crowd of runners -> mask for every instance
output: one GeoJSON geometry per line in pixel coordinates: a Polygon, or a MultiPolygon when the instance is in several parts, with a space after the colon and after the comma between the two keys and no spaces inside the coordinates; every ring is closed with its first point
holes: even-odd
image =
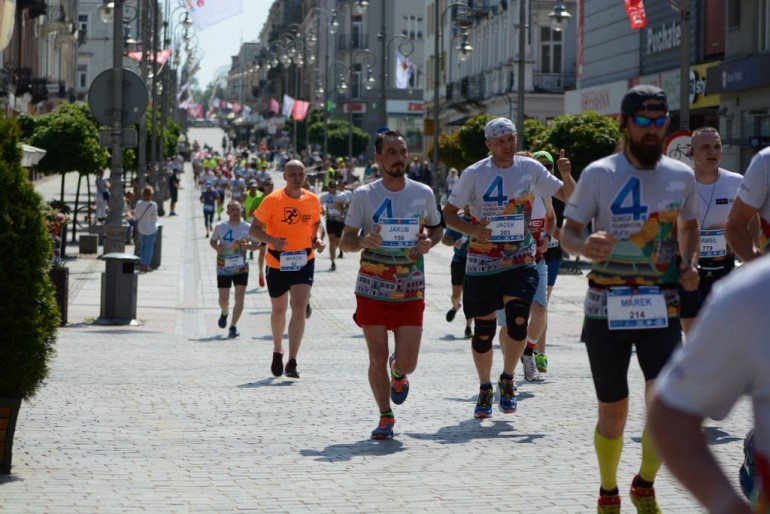
{"type": "Polygon", "coordinates": [[[744,175],[720,168],[722,145],[718,130],[706,126],[693,131],[689,165],[664,156],[661,148],[670,123],[666,93],[653,86],[636,86],[627,92],[621,104],[623,145],[619,152],[587,165],[575,183],[568,154],[516,152],[518,131],[511,119],[495,118],[484,127],[489,156],[450,176],[439,202],[430,186],[410,178],[410,161],[404,136],[388,129],[377,133],[374,164],[361,178],[330,163],[311,173],[303,160],[292,159],[272,171],[262,153],[252,157],[241,149],[222,155],[206,147],[193,153],[194,183],[200,190],[205,232],[216,255],[221,328],[236,338],[252,259],[257,253],[259,285],[267,288],[271,303],[272,375],[299,379],[298,361],[318,255],[328,249],[331,271],[345,254],[360,253],[360,264],[354,287],[356,324],[363,332],[369,356],[368,379],[380,417],[370,437],[392,439],[396,422],[393,406],[403,404],[410,392],[408,376],[416,370],[421,343],[425,297],[425,259],[435,245],[442,243],[455,248],[451,266],[452,294],[447,323],[461,313],[479,383],[473,418],[491,418],[495,406],[506,416],[517,411],[516,365],[527,383],[538,381],[549,371],[546,344],[548,303],[565,252],[591,261],[581,339],[586,345],[599,413],[593,438],[599,471],[598,513],[620,512],[621,498],[617,476],[629,403],[628,369],[634,352],[646,381],[645,401],[651,406],[649,422],[641,434],[641,461],[630,485],[630,500],[639,512],[660,512],[653,483],[664,458],[672,471],[711,512],[752,512],[750,505],[734,491],[705,444],[698,428],[705,417],[723,417],[739,396],[748,392],[754,400],[755,431],[747,437],[744,494],[765,514],[770,476],[770,375],[770,348],[761,340],[767,320],[759,310],[767,304],[770,276],[766,257],[733,274],[736,265],[758,259],[770,243],[770,149],[758,153],[744,175]],[[493,367],[494,339],[499,333],[500,365],[493,367]],[[275,190],[272,175],[282,173],[287,186],[275,190]],[[740,366],[723,366],[738,353],[743,359],[740,366]],[[288,356],[282,342],[288,319],[288,356]],[[229,304],[231,287],[236,291],[232,311],[229,304]]]}

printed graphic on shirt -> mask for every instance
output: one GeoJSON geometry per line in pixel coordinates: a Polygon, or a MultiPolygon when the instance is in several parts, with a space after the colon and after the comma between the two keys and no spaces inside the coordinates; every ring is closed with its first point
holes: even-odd
{"type": "MultiPolygon", "coordinates": [[[[425,225],[435,226],[441,223],[432,191],[426,186],[409,181],[406,188],[397,192],[388,192],[379,181],[359,188],[355,193],[346,219],[346,225],[362,228],[365,234],[378,224],[384,241],[396,242],[399,237],[411,239],[412,235],[425,232],[425,225]],[[383,235],[382,230],[393,229],[395,234],[383,235]],[[414,219],[416,232],[412,224],[414,219]]],[[[424,258],[417,250],[415,242],[406,246],[407,241],[402,241],[403,245],[397,244],[388,246],[384,245],[375,250],[363,250],[355,290],[356,294],[383,301],[397,302],[423,300],[425,295],[424,258]]]]}
{"type": "Polygon", "coordinates": [[[226,222],[216,226],[211,240],[220,242],[219,246],[223,249],[217,256],[216,265],[217,275],[224,276],[246,273],[249,271],[248,261],[245,259],[246,251],[242,244],[251,240],[248,233],[249,229],[249,223],[241,222],[238,226],[233,226],[226,222]]]}
{"type": "Polygon", "coordinates": [[[600,285],[640,285],[669,284],[677,282],[679,273],[675,260],[677,246],[676,225],[682,203],[681,199],[671,199],[657,211],[653,211],[651,206],[642,203],[642,188],[639,178],[631,176],[616,195],[610,206],[610,230],[617,241],[607,259],[603,261],[595,261],[589,279],[600,285]]]}
{"type": "MultiPolygon", "coordinates": [[[[534,240],[530,231],[531,214],[535,196],[529,185],[510,196],[503,193],[503,178],[497,174],[489,184],[482,197],[482,217],[490,220],[488,227],[493,230],[492,239],[498,240],[482,243],[472,239],[468,248],[466,272],[471,275],[483,275],[497,273],[506,269],[534,262],[534,240]],[[513,223],[517,219],[521,223],[513,223]],[[499,240],[497,234],[501,234],[499,240]],[[519,215],[514,217],[508,215],[519,215]]],[[[480,221],[474,217],[471,222],[476,224],[480,221]]]]}

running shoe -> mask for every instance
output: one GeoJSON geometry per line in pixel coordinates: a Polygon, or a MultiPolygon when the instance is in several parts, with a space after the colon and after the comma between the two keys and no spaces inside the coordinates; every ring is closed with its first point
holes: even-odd
{"type": "Polygon", "coordinates": [[[480,419],[492,417],[492,405],[494,398],[494,390],[492,389],[486,390],[480,389],[476,406],[474,412],[474,418],[480,419]]]}
{"type": "Polygon", "coordinates": [[[235,338],[241,335],[240,334],[235,325],[231,325],[229,329],[229,338],[235,338]]]}
{"type": "Polygon", "coordinates": [[[470,326],[466,326],[465,330],[464,335],[466,339],[469,339],[473,337],[473,333],[471,328],[470,326]]]}
{"type": "Polygon", "coordinates": [[[312,308],[309,302],[306,306],[306,311],[305,315],[306,319],[310,318],[312,314],[312,308]]]}
{"type": "Polygon", "coordinates": [[[392,417],[384,416],[386,417],[381,417],[377,428],[372,431],[371,438],[374,439],[392,439],[394,434],[393,429],[396,420],[392,417]]]}
{"type": "Polygon", "coordinates": [[[297,364],[296,359],[290,359],[287,363],[285,369],[285,376],[292,378],[300,378],[299,374],[297,371],[297,364]]]}
{"type": "MultiPolygon", "coordinates": [[[[391,369],[391,378],[390,395],[393,402],[398,405],[402,404],[407,398],[409,391],[409,382],[405,374],[398,378],[394,378],[392,374],[392,367],[391,369]]],[[[395,358],[395,354],[392,354],[389,359],[389,366],[391,366],[395,358]]]]}
{"type": "Polygon", "coordinates": [[[638,475],[633,479],[630,491],[631,499],[639,514],[660,514],[661,512],[656,500],[655,491],[654,487],[649,488],[636,486],[635,485],[638,475]]]}
{"type": "Polygon", "coordinates": [[[598,500],[597,511],[598,514],[621,514],[621,497],[618,495],[600,495],[598,500]]]}
{"type": "Polygon", "coordinates": [[[498,383],[499,402],[498,405],[501,412],[508,414],[516,412],[517,408],[517,399],[514,392],[515,384],[514,380],[507,380],[500,376],[498,383]]]}
{"type": "Polygon", "coordinates": [[[279,352],[273,352],[273,355],[271,367],[271,371],[274,376],[277,377],[281,376],[283,371],[283,364],[282,359],[283,355],[283,351],[279,352]]]}
{"type": "Polygon", "coordinates": [[[449,310],[446,315],[446,321],[448,322],[452,322],[454,319],[456,315],[457,310],[453,308],[449,310]]]}
{"type": "Polygon", "coordinates": [[[259,276],[259,286],[264,288],[265,286],[265,275],[260,273],[259,276]]]}
{"type": "Polygon", "coordinates": [[[535,362],[534,355],[522,355],[521,360],[523,366],[525,378],[528,382],[534,382],[541,381],[535,362]]]}
{"type": "Polygon", "coordinates": [[[535,355],[535,361],[538,372],[543,373],[547,373],[548,360],[547,355],[539,353],[535,355]]]}
{"type": "Polygon", "coordinates": [[[333,262],[332,262],[330,270],[332,271],[336,271],[337,267],[336,269],[336,264],[333,262]]]}
{"type": "Polygon", "coordinates": [[[338,258],[344,258],[344,254],[342,250],[339,250],[338,258]]]}
{"type": "Polygon", "coordinates": [[[221,328],[225,328],[227,324],[227,321],[228,315],[226,314],[222,315],[220,315],[220,317],[218,321],[218,326],[221,328]]]}

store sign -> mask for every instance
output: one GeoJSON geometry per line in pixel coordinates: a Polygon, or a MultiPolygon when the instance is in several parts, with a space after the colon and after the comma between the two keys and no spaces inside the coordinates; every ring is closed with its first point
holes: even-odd
{"type": "Polygon", "coordinates": [[[681,26],[678,22],[674,21],[669,25],[665,23],[658,29],[648,28],[646,34],[646,51],[647,55],[653,55],[658,53],[675,49],[680,47],[682,39],[681,34],[681,26]]]}
{"type": "Polygon", "coordinates": [[[366,113],[366,103],[362,102],[348,102],[343,105],[343,113],[350,113],[354,114],[359,113],[366,113]]]}
{"type": "Polygon", "coordinates": [[[724,63],[707,71],[707,85],[710,91],[723,93],[764,86],[770,84],[770,54],[760,54],[724,63]]]}
{"type": "Polygon", "coordinates": [[[410,113],[419,114],[423,112],[423,101],[394,100],[388,100],[386,106],[388,113],[410,113]]]}
{"type": "Polygon", "coordinates": [[[565,92],[565,114],[573,115],[588,111],[592,111],[599,114],[610,115],[619,113],[623,96],[628,89],[628,85],[627,81],[618,81],[604,85],[591,87],[578,90],[565,92]]]}

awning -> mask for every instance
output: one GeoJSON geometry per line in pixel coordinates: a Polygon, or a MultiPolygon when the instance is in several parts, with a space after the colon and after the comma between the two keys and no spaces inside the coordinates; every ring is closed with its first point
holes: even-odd
{"type": "Polygon", "coordinates": [[[23,155],[22,156],[21,165],[24,167],[31,167],[36,165],[45,155],[47,151],[33,146],[24,144],[18,145],[21,147],[23,155]]]}

